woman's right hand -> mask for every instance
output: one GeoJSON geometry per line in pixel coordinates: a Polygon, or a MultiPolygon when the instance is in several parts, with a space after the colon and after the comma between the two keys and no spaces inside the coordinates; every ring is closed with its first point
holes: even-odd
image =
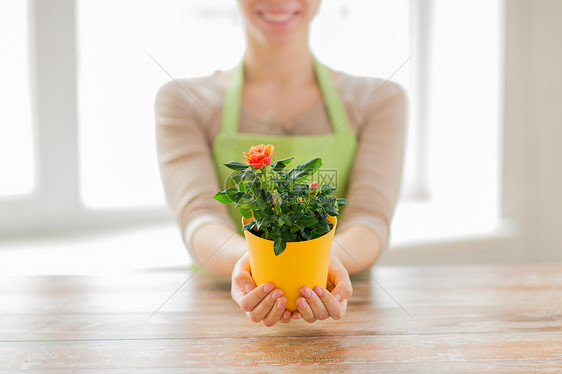
{"type": "Polygon", "coordinates": [[[274,325],[278,322],[287,323],[291,321],[292,313],[285,309],[287,300],[281,289],[276,289],[272,283],[265,283],[256,287],[251,274],[250,262],[248,253],[245,253],[236,264],[232,274],[231,295],[233,299],[247,314],[253,322],[263,322],[265,326],[269,327],[274,325]]]}

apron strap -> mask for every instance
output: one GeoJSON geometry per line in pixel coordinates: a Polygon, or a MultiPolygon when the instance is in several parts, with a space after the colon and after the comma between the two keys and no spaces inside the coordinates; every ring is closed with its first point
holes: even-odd
{"type": "Polygon", "coordinates": [[[234,69],[231,76],[228,81],[223,102],[222,119],[221,128],[229,134],[234,134],[238,133],[241,110],[242,92],[244,77],[244,64],[242,60],[234,69]]]}
{"type": "Polygon", "coordinates": [[[314,65],[318,82],[321,90],[325,106],[334,132],[342,130],[342,127],[348,128],[349,120],[345,107],[337,90],[328,69],[314,58],[314,65]]]}

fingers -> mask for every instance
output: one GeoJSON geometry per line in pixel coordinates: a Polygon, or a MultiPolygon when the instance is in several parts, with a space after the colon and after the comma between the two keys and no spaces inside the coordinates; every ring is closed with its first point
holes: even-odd
{"type": "Polygon", "coordinates": [[[298,316],[307,322],[311,323],[316,321],[316,319],[305,298],[303,297],[299,297],[301,298],[298,298],[296,303],[298,311],[298,316]]]}
{"type": "Polygon", "coordinates": [[[247,314],[251,321],[256,322],[262,322],[263,320],[264,325],[269,327],[280,321],[286,323],[291,321],[291,313],[285,310],[287,299],[282,296],[284,292],[280,289],[276,289],[272,283],[264,283],[251,291],[241,299],[240,306],[247,314]]]}
{"type": "Polygon", "coordinates": [[[345,306],[338,300],[329,292],[325,289],[319,286],[314,288],[314,292],[318,297],[329,316],[333,319],[338,320],[342,318],[345,312],[345,306]]]}
{"type": "Polygon", "coordinates": [[[242,307],[242,301],[244,297],[255,289],[255,284],[252,278],[250,273],[244,272],[237,274],[233,280],[231,290],[231,295],[234,300],[242,307]]]}
{"type": "Polygon", "coordinates": [[[326,307],[321,300],[317,294],[308,287],[303,287],[301,294],[305,297],[314,315],[317,320],[324,320],[331,316],[330,315],[326,307]]]}
{"type": "MultiPolygon", "coordinates": [[[[294,314],[287,310],[285,310],[282,317],[280,321],[282,323],[287,323],[291,322],[292,318],[294,318],[294,314]]],[[[296,313],[298,313],[297,311],[296,313]]],[[[299,317],[300,319],[300,316],[299,317]]]]}
{"type": "Polygon", "coordinates": [[[241,299],[239,303],[240,307],[246,312],[250,312],[254,310],[270,293],[273,294],[274,285],[270,283],[265,283],[257,287],[252,290],[244,296],[241,299]]]}
{"type": "Polygon", "coordinates": [[[287,299],[283,296],[280,296],[274,303],[273,307],[271,308],[269,312],[263,320],[264,326],[270,327],[280,321],[284,318],[285,307],[287,303],[287,299]]]}
{"type": "MultiPolygon", "coordinates": [[[[269,313],[274,312],[268,319],[270,324],[265,326],[271,326],[277,322],[281,318],[285,305],[283,305],[283,310],[278,311],[278,314],[274,309],[278,299],[282,296],[283,292],[279,289],[275,289],[264,297],[260,303],[254,308],[250,311],[248,315],[253,322],[260,322],[265,320],[269,313]],[[277,321],[272,321],[275,316],[277,317],[277,321]]],[[[284,303],[286,305],[286,298],[284,303]]]]}
{"type": "Polygon", "coordinates": [[[341,282],[336,284],[336,286],[331,290],[331,294],[335,297],[338,302],[347,299],[352,296],[353,292],[353,288],[352,287],[351,282],[347,282],[343,281],[341,282]]]}
{"type": "Polygon", "coordinates": [[[339,301],[349,298],[353,292],[352,284],[347,271],[336,257],[330,262],[330,267],[328,273],[328,284],[327,288],[331,290],[331,294],[339,301]]]}
{"type": "MultiPolygon", "coordinates": [[[[326,307],[316,292],[314,292],[308,287],[306,286],[301,288],[301,293],[306,299],[306,301],[313,316],[314,320],[310,321],[311,313],[302,314],[303,318],[308,322],[312,322],[315,320],[324,320],[331,316],[330,315],[326,307]]],[[[322,293],[326,294],[327,292],[322,293]]]]}
{"type": "Polygon", "coordinates": [[[240,305],[243,297],[250,292],[255,288],[255,284],[250,271],[250,262],[247,254],[241,257],[241,258],[236,264],[232,274],[232,280],[231,295],[234,300],[240,305]]]}
{"type": "Polygon", "coordinates": [[[301,317],[307,322],[311,323],[317,320],[324,320],[330,317],[336,320],[341,319],[345,313],[347,303],[345,299],[342,301],[338,300],[334,295],[329,292],[324,288],[319,286],[315,287],[313,292],[309,287],[304,286],[300,290],[302,297],[297,300],[297,306],[298,312],[293,313],[293,318],[297,319],[301,317]]]}

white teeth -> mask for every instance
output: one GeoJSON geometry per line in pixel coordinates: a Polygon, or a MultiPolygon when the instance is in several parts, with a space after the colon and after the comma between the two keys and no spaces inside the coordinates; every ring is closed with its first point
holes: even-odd
{"type": "Polygon", "coordinates": [[[292,16],[292,13],[276,14],[263,13],[263,18],[269,22],[273,22],[280,23],[288,21],[292,16]]]}

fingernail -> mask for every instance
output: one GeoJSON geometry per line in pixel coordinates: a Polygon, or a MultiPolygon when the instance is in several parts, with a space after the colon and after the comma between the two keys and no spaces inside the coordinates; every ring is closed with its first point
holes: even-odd
{"type": "Polygon", "coordinates": [[[252,292],[251,291],[255,288],[251,285],[253,284],[248,283],[245,287],[245,289],[246,293],[252,292]]]}
{"type": "Polygon", "coordinates": [[[282,291],[280,290],[275,290],[272,295],[272,299],[275,300],[281,296],[282,295],[282,291]]]}
{"type": "Polygon", "coordinates": [[[335,298],[338,302],[341,301],[342,297],[341,298],[341,294],[337,293],[338,294],[335,294],[334,298],[335,296],[335,298]]]}
{"type": "Polygon", "coordinates": [[[269,283],[269,285],[268,283],[265,287],[264,285],[264,290],[267,294],[268,293],[272,291],[274,287],[273,285],[269,283]]]}
{"type": "Polygon", "coordinates": [[[309,298],[312,294],[312,293],[309,287],[304,287],[301,289],[301,293],[304,297],[309,298]]]}
{"type": "Polygon", "coordinates": [[[299,308],[304,310],[305,309],[307,308],[307,303],[303,300],[301,300],[298,304],[299,308]]]}
{"type": "Polygon", "coordinates": [[[281,310],[285,309],[286,304],[286,300],[282,299],[278,302],[277,306],[279,310],[281,310]]]}
{"type": "Polygon", "coordinates": [[[323,292],[321,287],[316,287],[314,290],[316,294],[320,297],[322,296],[323,292]]]}

